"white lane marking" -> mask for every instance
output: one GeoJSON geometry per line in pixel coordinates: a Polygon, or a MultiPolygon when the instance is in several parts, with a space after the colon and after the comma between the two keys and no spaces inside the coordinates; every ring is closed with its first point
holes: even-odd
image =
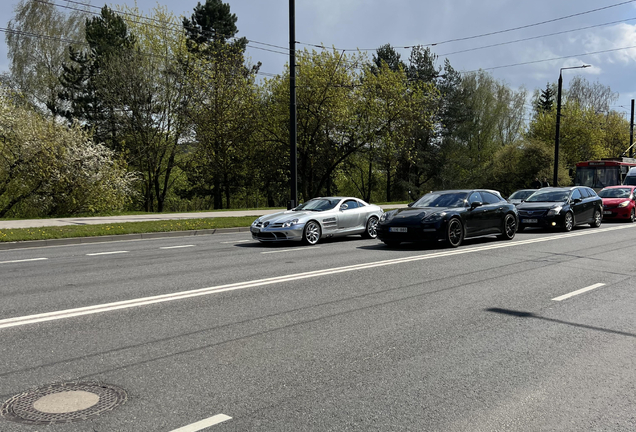
{"type": "Polygon", "coordinates": [[[232,419],[228,416],[223,414],[219,414],[214,416],[186,426],[174,430],[171,432],[196,432],[206,428],[220,423],[232,419]]]}
{"type": "Polygon", "coordinates": [[[177,245],[179,246],[162,247],[158,248],[162,250],[170,249],[183,248],[193,247],[196,245],[177,245]]]}
{"type": "Polygon", "coordinates": [[[127,253],[130,251],[113,251],[109,252],[105,252],[95,253],[85,254],[88,256],[96,256],[101,255],[118,254],[127,253]]]}
{"type": "Polygon", "coordinates": [[[235,244],[240,243],[249,242],[252,240],[236,240],[238,241],[233,241],[221,242],[221,244],[235,244]]]}
{"type": "Polygon", "coordinates": [[[603,283],[598,283],[593,285],[577,290],[561,296],[556,297],[551,300],[556,301],[561,301],[569,298],[592,290],[606,285],[603,283]]]}
{"type": "Polygon", "coordinates": [[[14,260],[6,261],[1,261],[0,264],[15,263],[28,262],[33,261],[37,261],[46,260],[49,258],[33,258],[31,259],[14,260]]]}
{"type": "Polygon", "coordinates": [[[271,251],[261,252],[261,254],[267,254],[278,253],[294,251],[309,250],[321,248],[318,246],[310,246],[308,247],[302,248],[286,249],[271,251]]]}
{"type": "Polygon", "coordinates": [[[347,266],[251,281],[229,284],[174,293],[103,304],[19,317],[9,318],[0,320],[0,329],[74,317],[142,306],[200,296],[236,290],[270,285],[302,279],[311,278],[371,268],[457,255],[499,249],[544,241],[550,241],[568,237],[574,237],[622,229],[631,228],[631,224],[609,228],[604,230],[595,229],[526,241],[501,242],[494,244],[463,249],[456,249],[427,254],[347,266]]]}

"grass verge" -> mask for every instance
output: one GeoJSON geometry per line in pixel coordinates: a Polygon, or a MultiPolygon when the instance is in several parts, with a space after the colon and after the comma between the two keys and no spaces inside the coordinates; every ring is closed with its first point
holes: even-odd
{"type": "Polygon", "coordinates": [[[182,231],[242,227],[248,227],[254,221],[257,216],[244,216],[240,217],[230,217],[174,220],[141,222],[74,226],[63,226],[32,228],[8,229],[0,230],[0,242],[5,242],[83,237],[160,232],[182,231]]]}

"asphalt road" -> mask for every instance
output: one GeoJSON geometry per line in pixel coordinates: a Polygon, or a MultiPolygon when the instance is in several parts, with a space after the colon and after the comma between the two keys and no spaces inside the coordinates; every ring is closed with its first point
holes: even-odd
{"type": "Polygon", "coordinates": [[[97,381],[125,389],[127,402],[85,421],[47,426],[30,426],[0,418],[1,431],[312,431],[636,431],[636,330],[634,266],[636,225],[605,224],[600,228],[579,228],[570,233],[525,231],[508,243],[490,238],[470,240],[458,249],[411,245],[391,250],[377,241],[351,238],[328,241],[313,247],[294,245],[260,245],[244,233],[77,245],[0,251],[0,402],[54,383],[97,381]]]}

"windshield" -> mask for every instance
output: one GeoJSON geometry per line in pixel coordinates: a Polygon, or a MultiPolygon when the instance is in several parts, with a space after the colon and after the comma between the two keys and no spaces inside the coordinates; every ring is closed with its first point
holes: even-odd
{"type": "Polygon", "coordinates": [[[509,199],[513,199],[524,200],[537,191],[535,190],[519,190],[510,195],[509,199]]]}
{"type": "Polygon", "coordinates": [[[340,199],[313,199],[306,202],[294,208],[294,211],[324,211],[332,209],[340,202],[340,199]]]}
{"type": "Polygon", "coordinates": [[[539,190],[530,196],[525,202],[562,202],[567,200],[569,196],[570,192],[568,191],[543,191],[539,190]]]}
{"type": "Polygon", "coordinates": [[[623,184],[626,185],[636,185],[636,176],[632,175],[633,176],[626,176],[624,181],[623,184]]]}
{"type": "Polygon", "coordinates": [[[620,173],[620,166],[607,166],[591,167],[576,167],[575,185],[585,186],[593,188],[602,188],[608,186],[619,185],[621,184],[620,173]]]}
{"type": "Polygon", "coordinates": [[[631,188],[613,188],[609,189],[605,189],[601,190],[598,194],[601,198],[629,198],[631,194],[631,188]]]}
{"type": "Polygon", "coordinates": [[[425,195],[414,203],[413,207],[465,207],[466,197],[467,199],[467,193],[463,192],[445,193],[440,193],[432,192],[425,195]]]}

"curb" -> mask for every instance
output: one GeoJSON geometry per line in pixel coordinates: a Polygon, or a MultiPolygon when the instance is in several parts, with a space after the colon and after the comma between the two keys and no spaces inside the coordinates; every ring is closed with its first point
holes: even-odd
{"type": "Polygon", "coordinates": [[[172,237],[182,237],[202,235],[210,235],[218,233],[247,232],[251,229],[248,227],[237,227],[235,228],[228,228],[210,229],[183,231],[159,232],[115,235],[111,235],[91,237],[80,237],[56,239],[8,242],[0,242],[0,250],[22,249],[25,248],[82,244],[105,242],[122,241],[149,239],[172,237]]]}

